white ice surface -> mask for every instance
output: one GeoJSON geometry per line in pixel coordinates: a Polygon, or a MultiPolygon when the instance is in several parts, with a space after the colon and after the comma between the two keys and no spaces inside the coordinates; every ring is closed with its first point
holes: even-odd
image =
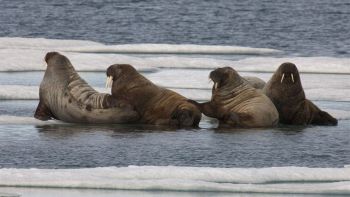
{"type": "Polygon", "coordinates": [[[157,68],[181,68],[186,69],[190,68],[203,69],[214,69],[220,67],[229,66],[234,68],[238,71],[261,72],[269,72],[273,73],[281,63],[289,61],[296,64],[300,72],[305,73],[327,73],[350,74],[350,58],[315,57],[300,57],[282,58],[260,57],[255,57],[239,60],[226,60],[218,57],[214,58],[202,58],[175,56],[142,57],[138,56],[117,54],[89,53],[83,53],[67,52],[63,50],[43,49],[23,49],[11,48],[9,49],[0,49],[0,71],[26,71],[45,70],[45,66],[44,57],[47,52],[56,51],[60,52],[68,57],[77,70],[82,71],[98,71],[105,72],[108,66],[115,64],[130,64],[140,71],[157,71],[157,68]]]}
{"type": "Polygon", "coordinates": [[[79,46],[80,47],[103,46],[103,44],[97,42],[82,40],[70,40],[56,39],[34,38],[11,37],[10,37],[0,37],[0,48],[3,49],[8,49],[12,48],[17,49],[58,49],[62,48],[75,47],[79,46]]]}
{"type": "Polygon", "coordinates": [[[0,37],[0,48],[11,48],[24,49],[28,48],[35,49],[53,49],[74,52],[103,53],[150,53],[154,54],[163,53],[188,54],[251,54],[258,55],[279,53],[281,51],[273,49],[263,48],[257,48],[237,46],[206,45],[180,44],[133,44],[111,45],[107,45],[100,43],[91,41],[79,40],[46,39],[44,38],[31,38],[9,37],[0,37]]]}
{"type": "MultiPolygon", "coordinates": [[[[123,55],[103,54],[74,53],[71,53],[59,51],[62,54],[68,57],[73,65],[77,71],[101,71],[105,72],[110,65],[117,63],[125,63],[129,62],[133,64],[135,68],[139,71],[157,71],[157,68],[148,66],[146,64],[142,64],[141,60],[137,58],[131,58],[128,56],[123,55]],[[131,59],[132,61],[128,61],[131,59]]],[[[44,58],[47,52],[54,51],[52,50],[45,50],[41,49],[37,50],[27,49],[0,49],[0,71],[44,71],[46,68],[46,64],[44,58]]]]}
{"type": "Polygon", "coordinates": [[[83,169],[0,169],[0,185],[3,187],[9,186],[18,187],[35,187],[46,188],[50,187],[59,188],[79,188],[106,189],[129,190],[151,190],[174,191],[195,191],[200,192],[204,191],[219,192],[246,192],[269,193],[291,193],[314,194],[350,194],[350,168],[316,168],[294,167],[252,168],[221,168],[199,167],[180,167],[168,166],[164,167],[156,166],[131,166],[129,167],[110,167],[83,169]]]}
{"type": "Polygon", "coordinates": [[[68,124],[61,121],[55,120],[42,121],[34,118],[34,117],[17,116],[7,115],[0,115],[0,125],[14,125],[12,124],[19,125],[44,125],[63,124],[68,124]]]}
{"type": "Polygon", "coordinates": [[[67,51],[79,52],[100,53],[141,53],[162,54],[166,53],[175,54],[246,54],[255,55],[272,54],[282,52],[274,49],[262,48],[256,48],[237,46],[231,46],[209,45],[204,45],[182,44],[178,45],[174,44],[124,44],[122,45],[115,45],[93,46],[83,46],[67,49],[67,51]]]}
{"type": "Polygon", "coordinates": [[[274,72],[278,67],[280,65],[285,62],[291,62],[295,64],[300,72],[309,73],[327,73],[350,74],[350,58],[345,58],[323,57],[286,57],[282,58],[266,57],[251,57],[253,58],[248,58],[240,60],[235,62],[237,70],[244,71],[269,72],[274,72]]]}
{"type": "Polygon", "coordinates": [[[77,70],[84,71],[105,71],[109,65],[117,63],[126,63],[134,66],[141,71],[155,71],[159,68],[202,68],[213,69],[218,67],[229,66],[233,67],[238,71],[274,72],[279,65],[284,62],[292,62],[296,64],[301,72],[322,73],[345,73],[350,74],[350,58],[316,57],[288,57],[284,58],[266,57],[254,57],[238,60],[228,60],[223,56],[213,56],[205,58],[195,57],[186,57],[179,55],[163,55],[158,53],[177,53],[181,54],[185,53],[234,54],[267,54],[276,51],[272,49],[265,49],[233,46],[181,45],[157,44],[141,44],[119,45],[108,46],[100,43],[90,41],[70,40],[61,40],[37,38],[12,38],[2,37],[0,40],[0,71],[22,71],[45,70],[45,64],[43,60],[46,53],[50,51],[57,51],[62,53],[70,59],[77,70]],[[146,53],[154,55],[142,57],[129,54],[128,55],[116,54],[117,53],[146,53]],[[88,53],[78,53],[83,51],[88,53]]]}
{"type": "MultiPolygon", "coordinates": [[[[158,72],[145,74],[146,77],[156,84],[165,87],[172,89],[180,93],[189,98],[196,100],[209,100],[211,96],[211,90],[213,83],[209,80],[208,76],[210,72],[209,70],[201,70],[191,69],[187,70],[179,69],[165,69],[158,72]]],[[[332,101],[350,101],[350,81],[347,75],[317,74],[311,74],[301,73],[301,79],[307,98],[311,100],[332,101]]],[[[18,99],[38,99],[38,87],[34,86],[6,85],[0,85],[0,100],[9,99],[9,100],[18,99]]],[[[255,76],[267,81],[272,75],[272,73],[255,73],[239,72],[243,76],[255,76]]],[[[102,88],[95,88],[101,92],[110,92],[110,89],[102,88]]],[[[105,78],[99,79],[104,82],[105,78]]]]}

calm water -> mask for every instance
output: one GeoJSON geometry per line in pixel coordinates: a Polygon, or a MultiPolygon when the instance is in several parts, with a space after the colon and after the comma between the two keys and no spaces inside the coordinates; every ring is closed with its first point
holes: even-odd
{"type": "MultiPolygon", "coordinates": [[[[348,133],[349,121],[344,121],[337,127],[295,127],[291,128],[285,127],[268,130],[225,130],[211,129],[174,130],[142,126],[98,125],[93,126],[75,125],[36,126],[0,125],[0,168],[9,167],[26,168],[30,167],[45,168],[68,168],[114,166],[143,165],[162,165],[221,167],[260,167],[283,166],[332,167],[342,167],[350,162],[349,150],[350,144],[347,137],[348,133]]],[[[208,121],[203,121],[202,126],[208,124],[208,121]]]]}
{"type": "Polygon", "coordinates": [[[212,1],[182,0],[177,1],[155,0],[141,1],[137,0],[109,1],[96,0],[92,1],[76,0],[46,1],[42,0],[30,1],[21,0],[17,1],[3,0],[0,3],[0,36],[35,37],[92,40],[107,43],[171,43],[182,44],[186,43],[199,44],[232,45],[273,48],[282,50],[289,54],[305,56],[349,56],[350,46],[350,2],[346,0],[320,0],[316,1],[290,0],[277,1],[269,0],[227,1],[226,0],[212,1]]]}

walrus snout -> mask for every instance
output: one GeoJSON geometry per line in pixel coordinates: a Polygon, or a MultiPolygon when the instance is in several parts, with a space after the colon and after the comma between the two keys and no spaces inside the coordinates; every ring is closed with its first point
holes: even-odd
{"type": "Polygon", "coordinates": [[[118,65],[114,64],[116,65],[112,65],[108,67],[106,73],[107,77],[106,82],[106,88],[111,88],[114,80],[118,77],[119,76],[117,76],[120,71],[119,70],[118,65]]]}
{"type": "Polygon", "coordinates": [[[299,78],[299,73],[297,68],[295,64],[287,62],[280,65],[279,70],[281,76],[280,83],[283,83],[285,81],[290,82],[294,84],[299,78]]]}
{"type": "Polygon", "coordinates": [[[48,52],[45,57],[45,60],[47,64],[49,60],[50,59],[54,56],[57,55],[61,55],[57,52],[48,52]]]}
{"type": "Polygon", "coordinates": [[[288,79],[288,81],[293,83],[293,85],[296,81],[295,76],[297,76],[293,73],[282,73],[282,74],[281,78],[280,83],[282,83],[287,80],[284,79],[288,79]]]}

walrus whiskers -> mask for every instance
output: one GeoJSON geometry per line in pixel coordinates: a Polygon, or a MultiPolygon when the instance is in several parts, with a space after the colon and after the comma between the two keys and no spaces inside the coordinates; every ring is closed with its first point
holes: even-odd
{"type": "Polygon", "coordinates": [[[292,73],[291,74],[292,81],[294,84],[294,77],[292,73]]]}
{"type": "Polygon", "coordinates": [[[283,72],[282,77],[280,82],[283,83],[284,78],[285,74],[283,72]]]}

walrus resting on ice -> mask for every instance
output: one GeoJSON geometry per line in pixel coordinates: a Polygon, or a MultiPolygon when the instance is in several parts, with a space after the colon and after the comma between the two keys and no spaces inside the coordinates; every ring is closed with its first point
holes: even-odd
{"type": "Polygon", "coordinates": [[[300,76],[297,67],[292,63],[282,63],[273,75],[271,79],[267,83],[263,90],[263,91],[272,101],[275,105],[279,113],[280,119],[280,123],[286,124],[299,125],[305,125],[309,124],[320,125],[337,125],[337,120],[327,113],[321,110],[314,104],[306,98],[301,82],[300,76]]]}
{"type": "Polygon", "coordinates": [[[115,99],[110,94],[99,93],[91,87],[79,76],[70,62],[66,57],[56,52],[51,52],[46,54],[45,59],[47,67],[44,77],[40,85],[39,96],[40,101],[36,110],[34,117],[41,120],[47,120],[52,118],[61,120],[66,122],[77,123],[126,123],[136,121],[139,117],[137,112],[133,110],[131,106],[115,99]]]}
{"type": "Polygon", "coordinates": [[[201,112],[195,105],[189,102],[187,98],[173,91],[157,86],[136,71],[135,68],[130,65],[124,64],[116,64],[110,66],[107,70],[107,85],[112,86],[112,96],[117,99],[125,100],[136,108],[141,117],[140,123],[148,124],[176,126],[185,127],[198,126],[201,118],[201,112]]]}
{"type": "MultiPolygon", "coordinates": [[[[263,127],[272,127],[278,125],[278,112],[269,98],[256,89],[244,79],[231,67],[222,67],[224,68],[219,68],[211,72],[209,77],[214,83],[212,90],[212,96],[211,101],[202,104],[198,103],[197,104],[203,113],[207,116],[219,119],[219,126],[254,128],[263,127]]],[[[193,101],[191,102],[195,103],[197,102],[193,101]]]]}

